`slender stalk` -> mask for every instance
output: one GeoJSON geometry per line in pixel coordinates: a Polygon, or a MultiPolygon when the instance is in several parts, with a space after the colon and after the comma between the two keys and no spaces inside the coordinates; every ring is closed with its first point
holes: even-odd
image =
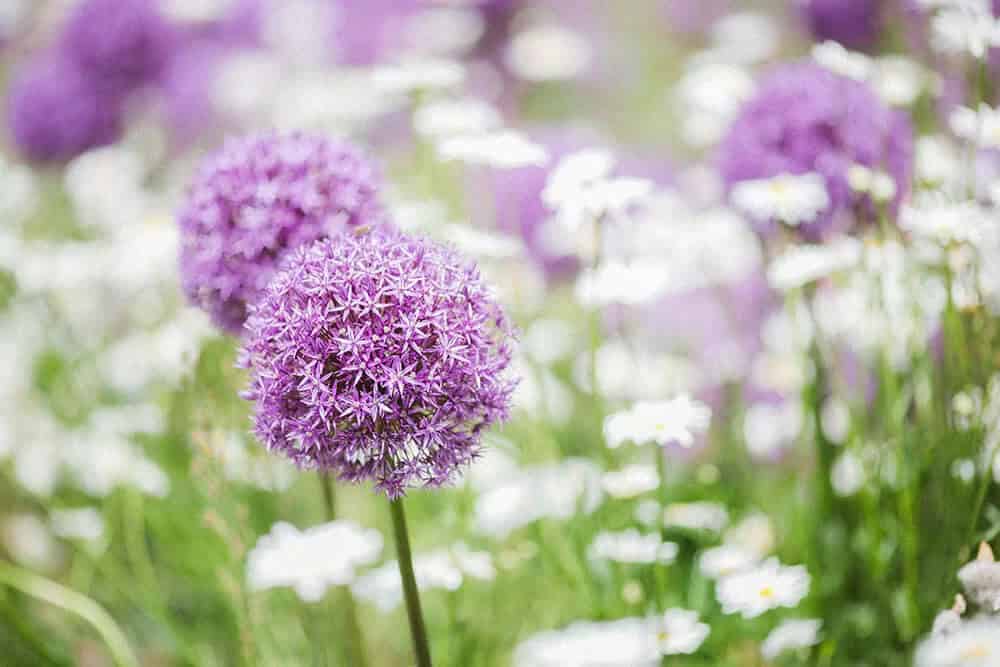
{"type": "Polygon", "coordinates": [[[429,644],[414,573],[409,537],[402,499],[390,500],[390,507],[396,544],[399,570],[401,577],[417,667],[432,667],[429,644]]]}
{"type": "Polygon", "coordinates": [[[0,582],[33,597],[75,614],[85,620],[95,629],[105,642],[116,664],[120,667],[138,667],[139,663],[121,630],[112,617],[94,600],[55,582],[0,561],[0,582]]]}
{"type": "MultiPolygon", "coordinates": [[[[357,605],[350,590],[345,588],[339,592],[337,604],[343,609],[344,617],[344,634],[347,638],[346,649],[348,663],[353,667],[365,667],[367,663],[364,641],[358,615],[357,605]]],[[[327,521],[333,521],[336,517],[336,499],[332,479],[328,473],[320,472],[320,478],[327,521]]]]}
{"type": "Polygon", "coordinates": [[[332,481],[329,474],[324,471],[319,473],[325,508],[325,517],[327,521],[333,521],[336,517],[336,506],[335,493],[332,481]]]}
{"type": "MultiPolygon", "coordinates": [[[[660,514],[658,518],[661,541],[667,541],[667,530],[664,518],[664,513],[669,500],[669,493],[666,469],[665,452],[659,444],[654,444],[654,453],[659,481],[658,492],[658,500],[660,504],[660,514]]],[[[665,572],[666,568],[657,567],[657,597],[658,611],[662,612],[666,609],[665,598],[667,584],[660,576],[661,569],[665,572]]]]}

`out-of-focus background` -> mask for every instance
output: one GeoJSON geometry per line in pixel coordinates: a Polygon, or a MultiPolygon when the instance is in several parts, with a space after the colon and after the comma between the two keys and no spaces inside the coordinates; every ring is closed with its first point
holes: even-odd
{"type": "MultiPolygon", "coordinates": [[[[995,432],[996,239],[998,117],[992,108],[1000,30],[975,3],[891,0],[0,0],[0,570],[0,664],[7,666],[344,665],[340,596],[353,591],[371,666],[412,665],[384,504],[368,486],[336,485],[338,515],[385,534],[337,586],[305,590],[352,543],[322,536],[276,553],[267,573],[247,566],[263,535],[280,544],[284,521],[302,530],[326,522],[319,478],[268,452],[253,437],[237,338],[220,332],[180,292],[178,212],[202,159],[234,135],[300,130],[355,142],[372,156],[386,183],[382,197],[398,227],[452,244],[479,264],[518,327],[517,390],[511,420],[486,436],[486,454],[452,488],[410,492],[411,527],[436,664],[538,667],[834,665],[902,666],[960,587],[954,572],[1000,530],[995,432]],[[561,159],[591,148],[613,158],[616,175],[642,186],[643,202],[597,236],[587,227],[563,227],[542,192],[561,159]],[[679,396],[712,411],[711,424],[661,449],[622,444],[614,426],[645,418],[630,407],[679,396]],[[814,69],[774,84],[776,99],[744,114],[770,73],[791,63],[814,69]],[[903,228],[897,220],[920,189],[940,198],[910,212],[922,227],[903,228]],[[824,87],[827,75],[866,89],[846,104],[824,87]],[[879,123],[897,112],[909,122],[897,145],[879,123]],[[954,232],[955,220],[975,220],[975,234],[954,232]],[[816,183],[766,178],[822,174],[816,183]],[[788,248],[807,250],[775,268],[788,248]],[[666,606],[697,613],[662,618],[666,606]]],[[[1000,665],[995,620],[959,659],[922,665],[1000,665]]]]}

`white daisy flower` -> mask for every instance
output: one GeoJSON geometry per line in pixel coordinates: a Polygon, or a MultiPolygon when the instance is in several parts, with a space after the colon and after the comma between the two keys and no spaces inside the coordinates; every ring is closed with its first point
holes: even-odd
{"type": "Polygon", "coordinates": [[[989,149],[1000,148],[1000,110],[981,103],[977,110],[962,106],[953,111],[949,119],[950,126],[955,135],[971,143],[980,148],[989,149]]]}
{"type": "Polygon", "coordinates": [[[589,557],[594,560],[608,560],[621,563],[632,564],[672,563],[676,559],[679,549],[677,544],[670,542],[663,542],[658,534],[642,534],[634,528],[619,532],[611,532],[603,531],[597,534],[588,551],[589,557]]]}
{"type": "Polygon", "coordinates": [[[584,36],[568,27],[550,23],[529,26],[519,31],[512,37],[506,52],[505,60],[512,73],[519,78],[530,82],[563,81],[574,79],[584,74],[590,66],[593,56],[591,47],[584,36]]]}
{"type": "Polygon", "coordinates": [[[811,51],[812,59],[825,68],[840,75],[860,81],[867,81],[872,75],[875,65],[872,59],[865,54],[849,50],[838,42],[829,40],[822,43],[814,45],[811,51]]]}
{"type": "Polygon", "coordinates": [[[421,136],[432,138],[440,138],[488,132],[498,128],[501,124],[501,117],[498,110],[486,102],[473,98],[435,100],[423,105],[414,112],[413,120],[414,128],[421,136]]]}
{"type": "Polygon", "coordinates": [[[102,515],[98,510],[88,507],[73,509],[53,510],[50,516],[52,531],[55,535],[67,539],[78,540],[86,542],[95,542],[103,537],[105,530],[105,523],[102,515]]]}
{"type": "Polygon", "coordinates": [[[693,445],[697,436],[708,430],[711,417],[711,408],[685,394],[668,401],[645,401],[634,404],[630,409],[610,415],[604,420],[604,435],[609,448],[617,448],[626,442],[632,442],[638,445],[649,443],[664,445],[674,443],[689,447],[693,445]]]}
{"type": "Polygon", "coordinates": [[[804,566],[784,566],[775,558],[771,558],[755,568],[723,577],[717,584],[716,595],[724,613],[731,614],[738,613],[747,619],[755,618],[770,610],[782,607],[795,608],[809,592],[810,576],[804,566]]]}
{"type": "Polygon", "coordinates": [[[606,216],[616,216],[624,214],[628,209],[645,201],[653,191],[652,182],[642,179],[613,177],[616,160],[607,150],[590,148],[564,156],[550,173],[542,195],[542,200],[548,208],[556,213],[556,220],[567,233],[576,233],[584,226],[606,216]]]}
{"type": "Polygon", "coordinates": [[[993,551],[987,542],[981,542],[976,559],[962,567],[958,572],[958,576],[969,599],[984,610],[993,614],[1000,613],[1000,564],[996,561],[993,551]]]}
{"type": "Polygon", "coordinates": [[[725,543],[719,546],[707,549],[700,554],[698,561],[699,570],[703,576],[713,580],[750,569],[760,562],[760,556],[746,548],[733,544],[725,543]]]}
{"type": "Polygon", "coordinates": [[[799,288],[820,279],[856,266],[862,258],[862,243],[855,238],[844,237],[823,245],[798,245],[790,248],[773,261],[767,272],[768,281],[775,289],[786,290],[799,288]]]}
{"type": "Polygon", "coordinates": [[[664,511],[663,518],[664,525],[668,527],[681,528],[693,530],[700,530],[719,533],[725,528],[729,521],[728,511],[721,504],[707,501],[700,502],[676,503],[669,504],[664,511]]]}
{"type": "Polygon", "coordinates": [[[931,19],[932,37],[931,41],[934,48],[944,53],[959,54],[968,54],[978,59],[983,58],[991,47],[1000,45],[1000,24],[992,15],[988,8],[976,6],[970,3],[963,3],[963,6],[948,7],[936,13],[931,19]]]}
{"type": "Polygon", "coordinates": [[[544,149],[521,134],[511,130],[499,130],[490,132],[477,133],[454,137],[441,141],[436,148],[443,159],[459,161],[474,165],[488,166],[505,169],[544,165],[548,158],[544,149]]]}
{"type": "Polygon", "coordinates": [[[621,470],[605,472],[602,476],[602,486],[609,496],[616,498],[633,498],[656,489],[659,485],[659,476],[655,466],[647,464],[634,464],[625,466],[621,470]]]}
{"type": "Polygon", "coordinates": [[[1000,663],[1000,620],[988,617],[980,618],[962,623],[956,628],[949,632],[932,636],[924,641],[918,649],[914,663],[916,667],[994,667],[1000,663]]]}
{"type": "MultiPolygon", "coordinates": [[[[489,553],[481,551],[472,551],[461,541],[449,547],[414,555],[413,560],[414,574],[418,588],[422,591],[437,590],[457,591],[468,577],[482,581],[491,581],[496,577],[496,571],[489,553]]],[[[389,612],[403,601],[403,591],[397,561],[393,560],[357,578],[350,588],[358,598],[372,603],[382,612],[389,612]]]]}
{"type": "Polygon", "coordinates": [[[660,653],[663,655],[694,654],[701,646],[710,633],[710,628],[707,624],[700,622],[698,612],[677,608],[672,608],[665,611],[662,617],[657,637],[660,653]]]}
{"type": "Polygon", "coordinates": [[[263,590],[276,587],[292,587],[303,601],[315,602],[321,599],[329,586],[347,585],[355,581],[355,569],[375,562],[381,554],[384,540],[378,531],[364,528],[351,521],[339,520],[301,530],[285,522],[276,523],[269,533],[261,537],[247,556],[247,580],[251,590],[263,590]]]}
{"type": "Polygon", "coordinates": [[[447,59],[417,59],[406,62],[380,66],[373,71],[372,79],[377,89],[389,93],[406,93],[418,91],[451,89],[460,85],[465,79],[465,69],[458,61],[447,59]]]}
{"type": "Polygon", "coordinates": [[[662,658],[654,623],[648,618],[626,618],[614,621],[594,622],[579,621],[563,629],[538,633],[519,644],[515,649],[512,663],[514,667],[658,667],[662,658]]]}
{"type": "Polygon", "coordinates": [[[762,656],[768,660],[773,660],[783,652],[811,647],[819,643],[820,639],[819,633],[822,626],[822,621],[817,619],[790,619],[783,622],[768,635],[761,646],[762,656]]]}
{"type": "Polygon", "coordinates": [[[816,173],[811,172],[803,174],[782,174],[770,178],[738,182],[732,189],[731,200],[735,207],[753,218],[760,220],[769,220],[774,219],[794,227],[814,220],[830,205],[830,200],[823,177],[816,173]]]}

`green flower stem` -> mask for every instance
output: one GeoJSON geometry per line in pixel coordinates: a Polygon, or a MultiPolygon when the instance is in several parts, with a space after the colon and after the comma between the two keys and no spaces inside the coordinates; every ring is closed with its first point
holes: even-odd
{"type": "Polygon", "coordinates": [[[414,573],[411,550],[402,498],[390,501],[390,511],[392,518],[397,551],[399,571],[401,577],[417,667],[432,667],[429,644],[414,573]]]}
{"type": "MultiPolygon", "coordinates": [[[[659,481],[658,492],[658,499],[660,506],[660,514],[658,520],[661,541],[667,542],[667,531],[664,513],[669,501],[669,492],[666,468],[665,453],[662,446],[655,442],[653,447],[659,481]]],[[[665,599],[668,585],[666,581],[666,568],[658,565],[657,572],[664,571],[662,575],[657,575],[657,610],[663,612],[666,608],[665,599]]]]}
{"type": "MultiPolygon", "coordinates": [[[[358,612],[356,603],[350,589],[344,587],[339,593],[337,604],[343,611],[344,634],[347,638],[346,649],[348,664],[359,667],[365,667],[367,663],[364,639],[358,617],[358,612]]],[[[324,501],[326,520],[331,521],[336,518],[336,502],[333,481],[329,474],[320,472],[320,478],[324,501]]]]}
{"type": "Polygon", "coordinates": [[[120,667],[138,667],[139,663],[123,633],[110,615],[94,600],[55,582],[4,562],[0,561],[0,583],[5,584],[25,594],[77,615],[89,623],[99,634],[107,646],[116,664],[120,667]]]}

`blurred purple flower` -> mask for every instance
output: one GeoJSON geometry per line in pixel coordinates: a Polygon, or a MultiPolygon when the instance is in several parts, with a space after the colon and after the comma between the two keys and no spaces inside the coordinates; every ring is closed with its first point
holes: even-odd
{"type": "Polygon", "coordinates": [[[218,118],[212,95],[215,78],[221,61],[225,53],[224,49],[210,42],[190,42],[188,47],[174,51],[161,77],[163,113],[173,141],[183,146],[188,144],[217,124],[218,118]]]}
{"type": "Polygon", "coordinates": [[[123,112],[120,100],[101,91],[71,63],[55,54],[46,54],[39,60],[29,64],[17,74],[8,91],[7,114],[10,133],[17,149],[25,158],[40,162],[66,161],[91,148],[112,143],[120,136],[123,112]]]}
{"type": "MultiPolygon", "coordinates": [[[[769,178],[785,173],[795,174],[817,172],[824,178],[830,201],[828,208],[817,220],[800,225],[797,230],[806,240],[817,241],[853,225],[852,214],[873,218],[876,210],[869,197],[852,191],[847,178],[849,169],[856,164],[887,172],[894,180],[896,187],[895,205],[909,192],[913,158],[912,127],[907,116],[886,106],[866,84],[841,76],[813,63],[797,63],[776,68],[760,82],[756,95],[746,103],[720,146],[719,170],[728,189],[740,181],[769,178]]],[[[765,234],[773,233],[773,224],[763,224],[758,229],[765,234]]]]}
{"type": "Polygon", "coordinates": [[[99,87],[112,95],[128,92],[156,81],[165,66],[172,46],[173,28],[158,11],[156,2],[148,0],[85,0],[71,14],[63,30],[60,45],[66,56],[99,87]]]}
{"type": "Polygon", "coordinates": [[[697,33],[705,31],[717,20],[726,14],[730,7],[730,0],[663,0],[661,3],[663,12],[672,29],[682,33],[697,33]]]}
{"type": "Polygon", "coordinates": [[[283,135],[266,133],[229,141],[221,151],[209,157],[200,168],[179,217],[182,238],[180,260],[183,289],[191,301],[210,313],[217,325],[231,333],[239,333],[246,316],[247,308],[264,288],[287,250],[348,228],[382,224],[384,217],[377,195],[379,179],[372,165],[355,147],[300,133],[283,135]]]}
{"type": "MultiPolygon", "coordinates": [[[[497,170],[490,176],[497,227],[507,233],[519,235],[524,242],[530,258],[538,264],[548,279],[556,281],[572,277],[579,267],[577,257],[553,248],[546,225],[552,214],[542,202],[541,194],[546,184],[549,173],[562,157],[581,149],[605,143],[597,133],[578,128],[565,128],[538,133],[532,138],[545,147],[549,155],[547,166],[497,170]]],[[[671,165],[665,159],[625,154],[619,157],[617,170],[622,175],[649,179],[660,185],[671,183],[673,172],[671,165]]]]}
{"type": "Polygon", "coordinates": [[[803,17],[808,28],[817,41],[833,40],[851,49],[864,50],[872,48],[879,38],[882,26],[882,0],[798,0],[803,17]]]}
{"type": "Polygon", "coordinates": [[[424,0],[365,0],[361,2],[354,0],[339,0],[334,8],[333,44],[337,61],[349,65],[369,65],[381,60],[398,44],[408,19],[422,7],[424,0]]]}
{"type": "Polygon", "coordinates": [[[282,452],[300,466],[335,471],[341,479],[356,482],[370,480],[390,497],[397,498],[416,485],[437,486],[452,480],[458,469],[478,455],[482,431],[506,416],[513,383],[504,373],[511,359],[510,325],[474,266],[448,248],[382,228],[368,233],[347,233],[300,247],[289,255],[249,317],[241,363],[252,375],[245,397],[256,402],[255,432],[268,449],[282,452]]]}
{"type": "Polygon", "coordinates": [[[250,47],[259,45],[261,36],[261,25],[264,15],[263,0],[233,0],[222,15],[209,21],[196,22],[179,30],[187,40],[237,47],[242,46],[250,47]]]}

